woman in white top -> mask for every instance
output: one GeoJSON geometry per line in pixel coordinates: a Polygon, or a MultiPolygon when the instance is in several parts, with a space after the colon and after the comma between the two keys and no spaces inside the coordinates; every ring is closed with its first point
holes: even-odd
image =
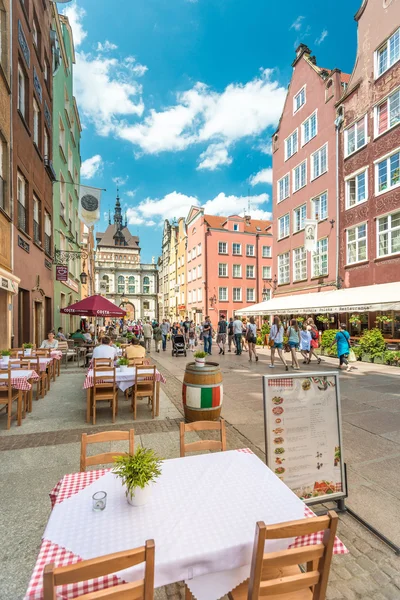
{"type": "Polygon", "coordinates": [[[311,344],[311,334],[306,323],[304,323],[303,328],[300,332],[300,351],[304,358],[303,364],[307,364],[309,361],[309,355],[311,344]]]}
{"type": "Polygon", "coordinates": [[[57,349],[58,347],[58,342],[55,338],[55,336],[54,331],[50,331],[48,334],[48,338],[42,342],[40,348],[45,349],[57,349]]]}
{"type": "Polygon", "coordinates": [[[288,371],[288,366],[283,355],[283,341],[284,329],[282,324],[278,316],[275,316],[271,329],[269,339],[275,343],[271,348],[271,363],[268,368],[275,368],[274,362],[275,356],[275,350],[277,350],[280,359],[285,367],[286,371],[288,371]]]}
{"type": "Polygon", "coordinates": [[[249,357],[249,361],[252,362],[252,356],[254,353],[255,360],[257,363],[258,357],[256,353],[257,330],[256,327],[255,320],[253,316],[251,316],[246,326],[246,340],[248,344],[249,357]]]}

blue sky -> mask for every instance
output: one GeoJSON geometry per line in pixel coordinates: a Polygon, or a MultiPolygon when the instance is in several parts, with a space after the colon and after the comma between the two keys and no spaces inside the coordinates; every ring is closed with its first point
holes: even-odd
{"type": "Polygon", "coordinates": [[[306,43],[316,56],[319,65],[351,73],[356,51],[356,24],[353,18],[362,0],[327,0],[305,4],[289,0],[138,0],[132,1],[79,0],[67,5],[58,5],[70,18],[76,44],[75,92],[83,126],[81,149],[83,163],[82,182],[107,189],[102,195],[102,219],[97,226],[100,231],[106,226],[105,214],[114,207],[117,182],[132,232],[141,237],[142,261],[146,262],[160,253],[163,220],[186,215],[191,204],[203,205],[210,214],[240,214],[250,204],[253,218],[270,218],[272,207],[270,137],[279,119],[291,73],[295,47],[301,42],[306,43]]]}

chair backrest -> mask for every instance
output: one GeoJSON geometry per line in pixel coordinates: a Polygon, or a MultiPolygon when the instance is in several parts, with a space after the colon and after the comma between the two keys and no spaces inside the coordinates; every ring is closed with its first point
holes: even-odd
{"type": "Polygon", "coordinates": [[[80,471],[82,472],[86,471],[86,467],[95,465],[108,464],[114,462],[114,458],[118,456],[124,456],[126,452],[108,452],[99,454],[92,456],[87,456],[87,445],[89,444],[116,441],[129,441],[129,454],[134,454],[134,430],[132,429],[128,431],[113,431],[105,432],[89,435],[85,433],[82,434],[81,442],[80,471]]]}
{"type": "Polygon", "coordinates": [[[144,358],[128,358],[128,364],[130,367],[135,366],[142,366],[144,363],[144,358]]]}
{"type": "Polygon", "coordinates": [[[58,350],[62,351],[63,352],[67,352],[69,348],[67,341],[60,340],[59,342],[58,340],[58,350]]]}
{"type": "Polygon", "coordinates": [[[95,368],[101,366],[106,366],[113,367],[113,360],[110,358],[94,358],[93,360],[93,364],[95,368]]]}
{"type": "Polygon", "coordinates": [[[114,366],[94,366],[93,372],[94,386],[94,391],[96,391],[96,388],[102,388],[106,387],[110,388],[111,386],[115,387],[116,383],[116,370],[114,366]]]}
{"type": "Polygon", "coordinates": [[[312,589],[312,600],[325,600],[331,562],[338,519],[337,514],[333,511],[329,511],[325,516],[309,518],[267,526],[262,522],[257,523],[254,543],[248,592],[248,600],[258,600],[259,598],[292,593],[302,590],[312,589]],[[311,535],[324,531],[322,543],[310,544],[297,548],[291,548],[280,552],[264,553],[265,541],[311,535]],[[307,563],[307,571],[303,572],[299,570],[290,575],[282,576],[282,567],[298,566],[303,563],[307,563]],[[263,569],[270,571],[276,568],[276,578],[270,578],[262,580],[263,569]]]}
{"type": "Polygon", "coordinates": [[[8,391],[9,398],[12,392],[11,381],[11,371],[10,366],[6,369],[0,369],[0,375],[5,376],[3,375],[7,376],[5,378],[1,377],[0,382],[0,391],[4,392],[8,391]]]}
{"type": "Polygon", "coordinates": [[[224,418],[219,421],[199,421],[191,423],[180,423],[180,456],[182,457],[186,456],[186,452],[193,452],[207,450],[217,450],[226,451],[226,431],[224,418]],[[185,444],[185,433],[191,431],[220,431],[220,441],[214,440],[201,440],[191,443],[185,444]]]}
{"type": "Polygon", "coordinates": [[[9,364],[12,369],[25,369],[29,370],[33,367],[31,367],[31,363],[37,364],[37,359],[31,358],[18,358],[17,360],[13,359],[9,364]]]}
{"type": "MultiPolygon", "coordinates": [[[[43,600],[56,600],[56,586],[87,581],[126,569],[145,562],[145,571],[144,578],[134,583],[115,586],[104,592],[103,598],[139,600],[154,600],[154,572],[155,550],[154,540],[147,540],[144,546],[130,550],[102,556],[94,559],[85,560],[63,567],[56,567],[53,563],[45,566],[43,576],[43,600]],[[125,594],[126,589],[130,590],[130,594],[125,594]],[[120,595],[116,594],[119,587],[120,595]]],[[[96,598],[98,591],[80,597],[90,600],[96,598]]]]}
{"type": "Polygon", "coordinates": [[[49,357],[51,352],[51,349],[37,349],[35,352],[36,356],[49,357]]]}

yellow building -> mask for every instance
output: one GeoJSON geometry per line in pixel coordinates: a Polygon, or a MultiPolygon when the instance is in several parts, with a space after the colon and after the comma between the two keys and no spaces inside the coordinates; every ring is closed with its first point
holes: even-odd
{"type": "Polygon", "coordinates": [[[183,320],[187,314],[187,302],[186,287],[187,283],[186,276],[186,256],[187,238],[185,218],[180,218],[178,222],[178,231],[176,248],[177,262],[177,281],[178,289],[177,296],[179,320],[183,320]]]}
{"type": "Polygon", "coordinates": [[[178,297],[179,287],[177,283],[177,251],[178,227],[175,222],[171,224],[171,231],[169,252],[168,275],[169,309],[169,313],[168,318],[172,321],[176,321],[179,315],[178,310],[178,297]]]}

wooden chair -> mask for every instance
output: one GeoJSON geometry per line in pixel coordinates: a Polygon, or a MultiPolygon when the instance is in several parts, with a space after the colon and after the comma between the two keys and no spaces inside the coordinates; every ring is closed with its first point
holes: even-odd
{"type": "Polygon", "coordinates": [[[111,452],[103,453],[91,456],[87,456],[87,445],[96,443],[127,440],[129,443],[129,454],[134,454],[134,430],[132,429],[128,431],[113,431],[105,432],[89,435],[85,433],[82,434],[81,442],[80,471],[85,473],[87,465],[88,466],[107,464],[114,462],[115,457],[127,455],[123,452],[111,452]]]}
{"type": "Polygon", "coordinates": [[[135,549],[102,556],[94,559],[85,560],[63,567],[56,567],[54,563],[45,566],[43,574],[43,600],[56,600],[56,586],[82,582],[97,578],[129,568],[145,562],[145,569],[144,578],[136,582],[114,586],[102,591],[92,592],[78,597],[82,600],[93,600],[97,598],[117,600],[154,600],[154,577],[155,547],[154,540],[147,540],[144,546],[135,549]]]}
{"type": "Polygon", "coordinates": [[[58,350],[62,351],[63,357],[64,359],[65,357],[65,363],[66,367],[69,359],[70,358],[72,358],[72,361],[77,360],[77,355],[76,351],[72,348],[70,348],[68,342],[66,341],[62,341],[62,340],[58,342],[58,350]]]}
{"type": "Polygon", "coordinates": [[[94,368],[102,366],[107,366],[111,368],[114,366],[113,360],[110,358],[94,358],[93,361],[93,366],[94,368]]]}
{"type": "Polygon", "coordinates": [[[186,456],[186,452],[193,452],[207,450],[217,450],[226,451],[226,431],[224,418],[219,421],[200,421],[192,423],[188,423],[180,422],[180,456],[182,457],[186,456]],[[185,444],[185,433],[192,431],[208,431],[215,430],[220,431],[220,441],[212,440],[201,440],[191,443],[185,444]]]}
{"type": "MultiPolygon", "coordinates": [[[[17,359],[13,359],[9,366],[14,370],[35,370],[35,366],[30,365],[32,362],[35,363],[35,359],[25,359],[19,358],[17,359]]],[[[25,418],[27,412],[32,412],[32,386],[31,389],[26,391],[22,391],[22,418],[25,418]]],[[[39,387],[40,380],[36,383],[39,387]]],[[[31,382],[31,387],[33,384],[31,382]]]]}
{"type": "Polygon", "coordinates": [[[134,421],[136,418],[137,400],[140,398],[147,398],[152,405],[152,416],[154,419],[155,411],[156,378],[156,366],[135,366],[135,382],[133,387],[132,402],[132,407],[134,415],[134,421]]]}
{"type": "Polygon", "coordinates": [[[109,401],[112,409],[112,422],[115,423],[115,417],[118,412],[118,389],[116,383],[116,372],[115,367],[103,366],[99,367],[95,366],[93,374],[94,381],[93,394],[93,424],[96,424],[96,405],[98,401],[109,401]]]}
{"type": "Polygon", "coordinates": [[[0,374],[6,377],[0,379],[0,405],[4,405],[6,407],[7,417],[7,429],[10,429],[12,417],[12,406],[13,402],[17,401],[17,423],[19,427],[22,423],[22,391],[20,390],[13,389],[11,383],[11,369],[0,369],[0,374]]]}
{"type": "Polygon", "coordinates": [[[131,367],[139,366],[143,366],[144,362],[144,358],[128,358],[128,366],[131,367]]]}
{"type": "Polygon", "coordinates": [[[330,511],[325,516],[309,518],[267,526],[262,522],[257,522],[251,567],[250,578],[233,590],[228,596],[230,600],[257,600],[261,598],[296,600],[325,600],[331,562],[338,519],[336,512],[330,511]],[[324,531],[323,542],[319,544],[307,545],[278,552],[264,553],[265,541],[309,535],[324,531]],[[308,570],[304,572],[300,569],[299,564],[306,564],[308,570]]]}

